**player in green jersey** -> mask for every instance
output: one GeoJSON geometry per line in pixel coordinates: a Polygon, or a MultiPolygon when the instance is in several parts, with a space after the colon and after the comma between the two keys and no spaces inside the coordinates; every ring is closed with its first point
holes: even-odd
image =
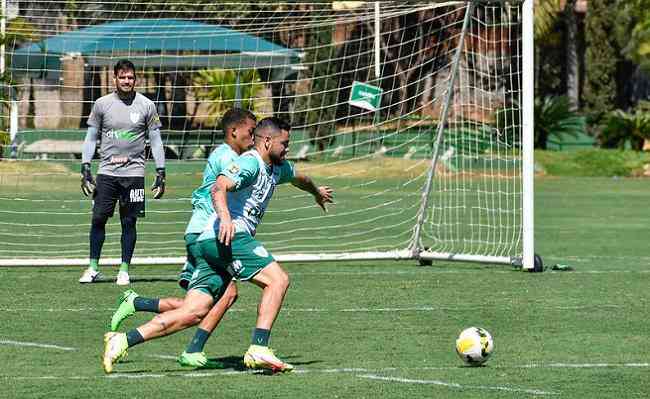
{"type": "MultiPolygon", "coordinates": [[[[180,274],[179,285],[186,290],[195,269],[195,262],[191,248],[195,246],[197,238],[205,228],[211,215],[214,214],[210,192],[212,186],[223,169],[241,154],[253,146],[253,133],[256,123],[256,118],[250,111],[235,108],[226,112],[223,117],[221,123],[224,134],[224,143],[217,147],[210,155],[204,170],[202,184],[192,194],[192,215],[185,232],[185,238],[187,253],[187,260],[180,274]]],[[[206,357],[203,349],[207,340],[219,323],[225,313],[234,303],[237,297],[237,290],[233,280],[229,285],[224,294],[201,321],[195,334],[187,348],[177,359],[182,366],[212,368],[220,366],[206,357]]],[[[148,298],[140,296],[135,291],[127,290],[118,301],[118,307],[111,320],[111,331],[117,331],[123,320],[139,311],[161,313],[178,308],[182,305],[184,299],[175,297],[161,298],[148,298]]]]}
{"type": "Polygon", "coordinates": [[[328,187],[317,187],[309,177],[296,172],[286,158],[289,140],[288,128],[283,130],[284,124],[275,118],[267,118],[259,123],[255,130],[256,139],[255,150],[241,156],[222,173],[212,191],[213,204],[220,218],[215,217],[214,229],[206,229],[199,238],[200,246],[192,248],[196,263],[196,269],[181,307],[158,315],[151,321],[126,333],[107,333],[104,338],[105,344],[102,364],[106,373],[112,372],[114,364],[122,357],[128,348],[148,340],[171,334],[198,323],[217,300],[223,296],[228,283],[235,276],[250,280],[263,289],[252,345],[246,353],[244,361],[248,367],[270,369],[274,371],[290,371],[294,367],[277,359],[267,345],[271,327],[277,316],[289,283],[289,277],[268,252],[252,238],[259,222],[277,184],[290,182],[295,186],[314,195],[317,204],[325,210],[325,204],[332,201],[332,190],[328,187]],[[228,204],[225,191],[241,197],[228,204]],[[240,207],[247,199],[255,199],[247,206],[240,207]],[[216,229],[219,234],[219,247],[214,238],[216,229]],[[240,171],[246,171],[241,179],[234,176],[240,171]],[[242,238],[236,237],[237,228],[241,229],[242,238]],[[235,181],[227,177],[228,172],[235,181]],[[229,209],[234,217],[230,217],[229,209]],[[250,256],[250,260],[244,258],[250,256]]]}

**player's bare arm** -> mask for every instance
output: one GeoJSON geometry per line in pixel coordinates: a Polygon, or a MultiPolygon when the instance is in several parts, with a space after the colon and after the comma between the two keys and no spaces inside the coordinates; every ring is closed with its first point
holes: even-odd
{"type": "Polygon", "coordinates": [[[220,224],[218,236],[219,242],[229,246],[235,232],[235,227],[233,223],[228,209],[227,196],[227,192],[235,190],[235,183],[226,176],[220,175],[217,179],[211,190],[213,206],[220,220],[220,224]]]}
{"type": "Polygon", "coordinates": [[[314,197],[317,204],[322,208],[324,212],[327,212],[326,203],[333,203],[333,190],[328,186],[316,186],[313,181],[309,176],[296,172],[291,184],[300,189],[307,192],[311,193],[314,197]]]}

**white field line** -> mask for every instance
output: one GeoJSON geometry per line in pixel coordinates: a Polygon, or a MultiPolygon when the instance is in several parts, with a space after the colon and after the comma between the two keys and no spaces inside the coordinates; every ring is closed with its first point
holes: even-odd
{"type": "MultiPolygon", "coordinates": [[[[281,311],[286,314],[295,313],[362,313],[405,312],[459,311],[470,309],[485,308],[496,309],[500,307],[490,304],[484,305],[478,304],[463,306],[429,305],[397,307],[373,308],[349,308],[339,309],[317,308],[285,308],[281,311]]],[[[114,312],[116,308],[0,308],[0,312],[9,313],[41,313],[45,312],[52,313],[64,312],[79,313],[83,312],[96,313],[107,313],[114,312]]],[[[609,304],[599,304],[580,305],[544,306],[544,309],[561,311],[568,310],[603,309],[616,309],[628,307],[623,305],[609,304]]],[[[229,309],[228,313],[242,313],[257,312],[257,308],[249,308],[229,309]]],[[[503,306],[502,309],[510,309],[515,308],[512,306],[503,306]]]]}
{"type": "Polygon", "coordinates": [[[34,347],[48,349],[53,349],[67,351],[76,351],[78,348],[67,347],[55,345],[48,344],[44,344],[29,342],[24,342],[8,340],[0,340],[0,345],[7,345],[27,347],[34,347]]]}
{"type": "MultiPolygon", "coordinates": [[[[406,275],[425,276],[443,274],[473,274],[481,271],[481,269],[449,270],[437,270],[433,268],[428,269],[420,268],[409,271],[346,271],[310,272],[290,272],[290,276],[332,276],[330,277],[343,276],[406,275]]],[[[579,274],[646,274],[650,273],[650,269],[630,270],[604,269],[602,270],[585,270],[578,266],[575,270],[569,271],[560,271],[546,270],[543,274],[558,274],[562,275],[579,274]]],[[[135,275],[131,274],[131,282],[136,283],[140,280],[159,280],[162,282],[176,282],[179,275],[160,275],[150,274],[135,275]]],[[[507,267],[500,270],[493,268],[488,271],[491,274],[512,274],[512,268],[507,267]]],[[[24,274],[10,277],[17,279],[32,279],[33,276],[24,274]]],[[[57,279],[69,279],[69,275],[61,274],[50,278],[57,279]]],[[[109,275],[104,275],[103,281],[113,281],[115,276],[109,275]]],[[[11,270],[19,270],[19,268],[11,269],[0,268],[0,276],[4,274],[3,272],[11,270]]],[[[572,263],[565,260],[558,260],[559,263],[572,263]]],[[[556,262],[546,262],[550,265],[556,262]]],[[[637,264],[642,260],[636,259],[637,264]]]]}
{"type": "MultiPolygon", "coordinates": [[[[511,390],[515,392],[527,392],[518,388],[496,387],[466,386],[434,380],[408,380],[391,377],[382,377],[371,373],[375,373],[423,371],[450,370],[462,371],[466,367],[454,366],[441,367],[399,368],[394,367],[377,369],[357,368],[305,369],[297,369],[292,373],[303,374],[355,374],[358,378],[389,379],[399,382],[406,382],[424,384],[442,385],[447,384],[451,387],[470,389],[511,390]]],[[[125,373],[116,373],[106,376],[100,373],[98,364],[98,374],[91,376],[56,376],[52,375],[46,376],[22,376],[0,375],[0,379],[9,380],[87,380],[103,378],[119,378],[136,379],[163,378],[167,377],[172,378],[184,377],[191,378],[211,378],[217,376],[231,376],[257,374],[264,373],[260,370],[240,371],[235,370],[219,371],[198,371],[167,373],[145,373],[141,374],[125,373]]],[[[588,363],[582,364],[560,363],[544,364],[517,365],[511,366],[488,366],[489,368],[500,369],[553,368],[649,368],[650,363],[588,363]]],[[[169,355],[148,355],[148,357],[169,358],[177,358],[169,355]]]]}
{"type": "Polygon", "coordinates": [[[611,368],[615,367],[638,368],[646,368],[650,367],[650,363],[622,363],[618,364],[602,363],[586,363],[582,364],[560,363],[550,363],[548,364],[531,364],[527,365],[519,366],[519,368],[611,368]]]}
{"type": "Polygon", "coordinates": [[[499,391],[523,393],[535,395],[559,395],[558,392],[538,390],[539,389],[515,388],[500,386],[465,385],[437,380],[425,380],[391,377],[387,377],[369,374],[359,375],[357,376],[360,378],[390,382],[395,382],[412,384],[431,385],[435,385],[464,390],[466,389],[499,391]]]}
{"type": "MultiPolygon", "coordinates": [[[[463,311],[469,309],[485,308],[496,309],[500,307],[494,304],[470,304],[465,306],[433,305],[427,305],[396,307],[374,308],[347,308],[339,309],[317,308],[283,308],[282,313],[356,313],[409,312],[455,311],[463,311]]],[[[0,312],[7,313],[44,313],[42,312],[53,313],[65,312],[78,313],[84,312],[93,313],[107,313],[114,312],[116,308],[0,308],[0,312]]],[[[593,303],[586,305],[577,304],[575,305],[551,306],[542,306],[548,310],[561,310],[610,309],[626,308],[626,305],[593,303]]],[[[228,313],[242,313],[257,312],[257,308],[252,307],[248,308],[229,309],[228,313]]],[[[500,308],[506,309],[511,309],[515,307],[506,305],[500,308]]]]}

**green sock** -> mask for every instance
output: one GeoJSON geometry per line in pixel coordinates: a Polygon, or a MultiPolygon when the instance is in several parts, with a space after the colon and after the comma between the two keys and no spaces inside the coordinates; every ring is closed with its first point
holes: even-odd
{"type": "Polygon", "coordinates": [[[129,268],[129,264],[125,262],[122,262],[119,268],[119,271],[122,272],[127,272],[128,274],[129,268]]]}
{"type": "Polygon", "coordinates": [[[95,271],[99,270],[98,269],[98,259],[90,259],[89,266],[89,268],[95,271]]]}
{"type": "Polygon", "coordinates": [[[207,331],[200,328],[198,328],[193,338],[185,351],[188,353],[202,352],[205,344],[211,333],[207,331]]]}

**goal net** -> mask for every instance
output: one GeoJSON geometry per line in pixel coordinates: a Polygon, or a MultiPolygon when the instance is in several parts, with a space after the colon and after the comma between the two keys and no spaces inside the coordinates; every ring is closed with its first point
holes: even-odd
{"type": "MultiPolygon", "coordinates": [[[[87,264],[92,201],[80,193],[79,163],[88,116],[94,100],[114,90],[112,67],[118,59],[127,58],[136,64],[137,90],[155,101],[161,120],[168,169],[167,192],[162,200],[147,199],[146,217],[139,221],[134,264],[179,263],[184,260],[183,232],[191,214],[190,194],[199,185],[207,154],[224,139],[218,121],[228,108],[235,106],[251,109],[258,117],[277,116],[292,123],[290,155],[298,170],[335,189],[335,203],[325,215],[314,205],[312,196],[287,185],[279,186],[256,236],[281,261],[377,259],[452,259],[529,265],[532,256],[532,156],[530,120],[525,111],[533,92],[525,94],[532,61],[525,50],[533,45],[527,34],[526,10],[532,11],[532,4],[519,1],[376,2],[226,3],[207,1],[51,1],[9,2],[3,13],[4,51],[0,154],[0,265],[87,264]]],[[[109,220],[101,264],[120,263],[120,229],[119,216],[109,220]]],[[[152,184],[153,164],[149,162],[145,185],[152,184]]]]}

